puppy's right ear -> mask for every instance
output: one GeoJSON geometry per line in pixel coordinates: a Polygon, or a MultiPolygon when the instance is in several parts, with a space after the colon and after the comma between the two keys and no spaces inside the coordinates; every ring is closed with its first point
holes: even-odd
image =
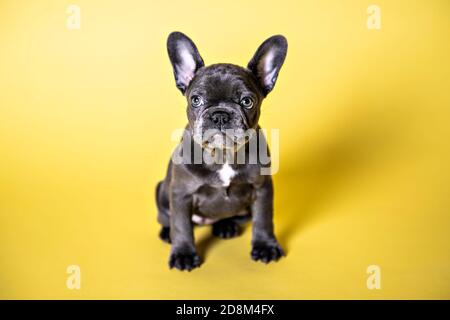
{"type": "Polygon", "coordinates": [[[173,67],[176,84],[180,91],[184,94],[190,82],[198,69],[204,66],[203,60],[199,53],[197,48],[191,39],[182,33],[180,32],[172,32],[169,36],[167,42],[167,46],[169,57],[173,67]]]}

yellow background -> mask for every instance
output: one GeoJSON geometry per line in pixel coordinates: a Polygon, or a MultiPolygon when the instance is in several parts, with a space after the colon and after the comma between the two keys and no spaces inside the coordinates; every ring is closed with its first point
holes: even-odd
{"type": "Polygon", "coordinates": [[[450,142],[450,5],[448,1],[375,1],[381,8],[382,30],[368,30],[366,9],[373,1],[133,1],[74,0],[70,1],[0,1],[0,298],[65,298],[209,299],[396,298],[450,298],[449,184],[450,142]],[[211,239],[209,227],[196,229],[196,241],[206,264],[189,274],[167,269],[169,246],[159,241],[153,187],[163,177],[174,142],[169,139],[173,130],[185,126],[185,100],[176,89],[165,46],[167,34],[175,30],[186,32],[196,43],[206,63],[227,62],[245,65],[263,40],[273,34],[284,34],[289,42],[289,52],[275,88],[263,105],[262,127],[280,129],[280,170],[275,176],[276,232],[288,255],[282,262],[266,266],[250,260],[250,228],[239,238],[227,241],[211,239]],[[73,264],[81,266],[81,290],[66,289],[66,267],[73,264]],[[67,6],[73,3],[81,7],[81,30],[67,30],[67,6]],[[381,267],[381,290],[366,289],[367,267],[373,264],[381,267]]]}

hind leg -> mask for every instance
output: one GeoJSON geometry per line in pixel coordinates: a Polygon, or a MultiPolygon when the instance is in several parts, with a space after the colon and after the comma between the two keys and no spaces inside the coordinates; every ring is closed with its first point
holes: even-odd
{"type": "Polygon", "coordinates": [[[159,237],[162,241],[170,244],[171,243],[170,234],[170,227],[166,227],[162,226],[160,231],[159,233],[159,237]]]}
{"type": "Polygon", "coordinates": [[[250,219],[250,214],[245,216],[237,216],[220,220],[216,222],[212,225],[212,231],[213,235],[220,238],[227,239],[233,238],[239,236],[241,232],[241,228],[240,225],[244,223],[250,219]]]}
{"type": "Polygon", "coordinates": [[[161,229],[159,233],[159,236],[162,241],[169,243],[171,243],[170,234],[170,226],[169,207],[169,203],[168,199],[167,192],[165,192],[165,188],[164,181],[158,183],[156,190],[156,200],[158,211],[158,215],[157,220],[161,225],[161,229]]]}

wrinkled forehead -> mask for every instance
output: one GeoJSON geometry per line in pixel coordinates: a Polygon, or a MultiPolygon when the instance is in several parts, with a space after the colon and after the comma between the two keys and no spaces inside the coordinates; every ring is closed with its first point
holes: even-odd
{"type": "Polygon", "coordinates": [[[238,97],[244,94],[259,94],[259,90],[253,75],[247,70],[241,67],[233,65],[224,64],[222,65],[214,65],[200,69],[192,81],[187,94],[196,94],[206,96],[210,99],[218,99],[230,97],[238,97]]]}

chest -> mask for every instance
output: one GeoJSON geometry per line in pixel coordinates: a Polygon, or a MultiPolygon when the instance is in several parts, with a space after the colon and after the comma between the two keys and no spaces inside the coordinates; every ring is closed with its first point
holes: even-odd
{"type": "Polygon", "coordinates": [[[229,187],[233,178],[237,175],[237,171],[231,167],[228,163],[226,163],[222,165],[222,166],[216,173],[218,180],[218,184],[225,188],[229,187]]]}
{"type": "Polygon", "coordinates": [[[250,205],[254,197],[254,189],[249,171],[235,166],[234,167],[227,164],[224,164],[209,175],[208,179],[205,179],[205,183],[198,188],[194,196],[194,205],[197,211],[204,216],[217,217],[222,217],[228,215],[237,214],[250,205]]]}

